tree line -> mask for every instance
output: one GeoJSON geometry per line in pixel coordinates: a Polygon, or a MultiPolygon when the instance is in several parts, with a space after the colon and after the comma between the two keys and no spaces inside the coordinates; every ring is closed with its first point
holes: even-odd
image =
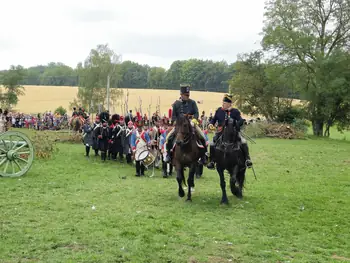
{"type": "MultiPolygon", "coordinates": [[[[192,84],[193,90],[204,91],[227,92],[228,88],[228,82],[232,77],[234,73],[234,64],[229,64],[224,61],[217,62],[210,60],[190,59],[188,60],[182,60],[174,61],[168,70],[161,67],[151,67],[148,65],[144,65],[131,61],[124,61],[117,64],[114,73],[117,80],[110,84],[115,88],[143,88],[166,89],[178,89],[179,85],[184,82],[192,84]]],[[[23,76],[19,83],[21,85],[35,85],[58,86],[77,86],[88,79],[86,72],[82,72],[79,68],[83,63],[79,63],[75,69],[62,63],[51,62],[47,65],[40,65],[27,68],[23,68],[23,76]]],[[[6,75],[8,70],[0,71],[0,81],[2,76],[6,75]]],[[[108,45],[100,45],[101,48],[108,49],[108,45]]]]}

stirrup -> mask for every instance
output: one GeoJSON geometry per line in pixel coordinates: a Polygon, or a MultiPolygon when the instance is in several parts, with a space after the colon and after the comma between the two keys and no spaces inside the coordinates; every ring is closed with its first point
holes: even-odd
{"type": "Polygon", "coordinates": [[[215,163],[213,162],[209,162],[207,166],[208,169],[215,169],[215,163]]]}
{"type": "Polygon", "coordinates": [[[247,168],[251,168],[253,164],[251,160],[249,159],[248,158],[245,162],[245,164],[247,168]]]}

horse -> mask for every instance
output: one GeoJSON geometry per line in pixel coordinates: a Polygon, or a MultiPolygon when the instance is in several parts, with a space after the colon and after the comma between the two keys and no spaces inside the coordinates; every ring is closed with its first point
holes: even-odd
{"type": "Polygon", "coordinates": [[[194,176],[196,171],[197,163],[201,155],[201,151],[197,143],[198,139],[194,129],[191,124],[190,120],[186,116],[181,116],[176,120],[175,133],[175,147],[173,155],[172,163],[176,169],[178,186],[178,194],[181,198],[185,196],[185,193],[182,187],[182,183],[186,186],[184,171],[185,166],[189,168],[189,174],[187,182],[188,188],[187,201],[192,201],[191,196],[191,190],[194,186],[194,176]]]}
{"type": "Polygon", "coordinates": [[[225,170],[229,172],[230,176],[230,188],[233,195],[240,199],[244,198],[243,197],[243,189],[245,178],[246,168],[244,155],[241,149],[241,143],[239,135],[239,123],[230,117],[226,122],[224,126],[222,135],[218,138],[215,149],[216,169],[219,175],[220,179],[220,183],[222,194],[221,204],[228,204],[228,200],[226,192],[226,184],[224,174],[225,170]]]}
{"type": "Polygon", "coordinates": [[[70,125],[72,130],[75,132],[77,132],[82,133],[82,129],[84,122],[80,116],[76,116],[72,117],[70,125]]]}

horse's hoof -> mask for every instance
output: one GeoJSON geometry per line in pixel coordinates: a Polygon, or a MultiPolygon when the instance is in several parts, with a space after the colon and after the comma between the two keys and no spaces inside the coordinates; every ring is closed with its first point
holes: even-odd
{"type": "Polygon", "coordinates": [[[182,190],[183,191],[179,190],[179,193],[178,193],[181,198],[183,198],[185,196],[185,192],[182,190]]]}
{"type": "Polygon", "coordinates": [[[192,199],[186,199],[186,202],[192,202],[192,199]]]}
{"type": "Polygon", "coordinates": [[[222,205],[225,204],[223,205],[228,205],[228,200],[221,200],[220,204],[222,205]]]}

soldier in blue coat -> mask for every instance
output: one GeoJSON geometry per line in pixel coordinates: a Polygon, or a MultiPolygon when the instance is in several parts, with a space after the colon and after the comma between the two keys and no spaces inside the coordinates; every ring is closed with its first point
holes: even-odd
{"type": "MultiPolygon", "coordinates": [[[[234,119],[238,122],[241,127],[245,120],[241,116],[241,114],[239,110],[235,108],[232,108],[232,95],[226,94],[223,99],[222,107],[219,107],[216,111],[214,116],[210,122],[208,128],[211,130],[215,129],[214,125],[218,122],[218,128],[216,133],[214,137],[213,136],[213,141],[210,145],[210,163],[206,167],[210,169],[214,169],[215,165],[215,153],[214,155],[215,148],[215,144],[217,140],[222,133],[223,127],[225,121],[226,113],[230,117],[234,119]]],[[[241,147],[246,159],[246,166],[251,168],[252,164],[250,159],[248,146],[247,142],[243,136],[239,133],[240,138],[242,143],[241,147]]]]}

